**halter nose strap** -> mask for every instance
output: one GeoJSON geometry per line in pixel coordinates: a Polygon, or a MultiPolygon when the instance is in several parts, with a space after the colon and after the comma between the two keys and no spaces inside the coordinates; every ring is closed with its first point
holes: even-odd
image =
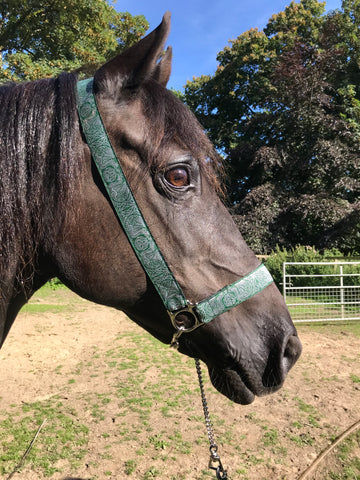
{"type": "Polygon", "coordinates": [[[135,253],[141,264],[160,296],[176,331],[172,343],[177,344],[178,339],[182,333],[190,332],[257,294],[273,282],[271,275],[264,265],[260,265],[252,272],[220,290],[204,300],[194,305],[188,302],[180,286],[176,280],[151,233],[149,228],[135,199],[109,139],[101,117],[98,110],[95,97],[93,93],[93,78],[77,82],[77,102],[79,116],[83,131],[94,161],[119,220],[135,253]],[[181,314],[187,314],[190,319],[191,326],[183,326],[179,319],[181,314]]]}

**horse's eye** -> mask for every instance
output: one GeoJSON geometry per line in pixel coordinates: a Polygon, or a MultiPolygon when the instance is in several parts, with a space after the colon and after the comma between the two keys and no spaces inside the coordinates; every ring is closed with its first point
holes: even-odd
{"type": "Polygon", "coordinates": [[[168,170],[165,174],[165,178],[169,184],[170,184],[175,187],[183,187],[189,185],[189,176],[188,172],[185,168],[177,167],[170,170],[168,170]]]}

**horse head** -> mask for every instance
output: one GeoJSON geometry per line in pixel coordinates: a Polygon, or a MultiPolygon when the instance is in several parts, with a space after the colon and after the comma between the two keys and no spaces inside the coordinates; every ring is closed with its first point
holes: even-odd
{"type": "MultiPolygon", "coordinates": [[[[166,87],[171,71],[171,49],[163,50],[170,27],[170,17],[167,13],[159,27],[132,47],[105,64],[95,73],[92,88],[104,127],[141,212],[160,251],[186,298],[192,305],[196,305],[220,290],[253,272],[261,263],[247,246],[219,196],[219,158],[194,116],[166,87]]],[[[123,228],[119,222],[104,183],[94,165],[90,148],[79,123],[74,133],[79,169],[72,195],[73,208],[66,214],[54,239],[43,247],[38,269],[46,264],[49,273],[58,275],[63,282],[85,298],[122,310],[133,320],[163,342],[170,343],[174,335],[174,326],[159,294],[136,255],[123,228]]],[[[275,284],[271,283],[252,297],[217,316],[211,321],[178,337],[179,352],[201,359],[207,364],[213,385],[222,393],[237,403],[250,403],[256,395],[264,395],[281,387],[288,372],[300,355],[301,345],[283,299],[275,284]]],[[[192,319],[185,313],[177,317],[179,328],[187,329],[192,319]]]]}

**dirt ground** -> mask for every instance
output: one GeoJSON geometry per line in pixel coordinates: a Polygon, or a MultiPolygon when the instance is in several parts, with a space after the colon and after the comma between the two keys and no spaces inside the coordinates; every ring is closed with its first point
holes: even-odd
{"type": "MultiPolygon", "coordinates": [[[[201,418],[202,414],[200,400],[174,404],[164,413],[164,406],[161,396],[148,408],[145,432],[136,408],[124,417],[117,416],[122,409],[121,398],[112,394],[113,388],[131,384],[132,370],[109,369],[107,359],[115,344],[125,347],[132,335],[139,335],[143,344],[147,342],[147,334],[133,324],[120,312],[87,302],[66,291],[66,303],[73,306],[60,311],[28,312],[20,314],[0,354],[0,412],[7,412],[18,405],[45,401],[57,396],[68,406],[76,409],[78,420],[88,426],[89,432],[85,455],[75,468],[64,460],[59,464],[61,471],[50,476],[54,480],[69,478],[85,480],[96,479],[207,479],[208,449],[201,418]],[[110,400],[103,408],[101,417],[93,416],[88,408],[90,395],[97,393],[99,398],[106,393],[110,400]],[[126,440],[119,432],[119,418],[130,434],[126,440]],[[182,450],[171,435],[174,430],[187,448],[182,450]],[[164,438],[160,446],[146,440],[164,438]]],[[[290,373],[282,390],[268,397],[258,399],[250,406],[234,405],[219,394],[207,383],[209,408],[213,417],[223,463],[229,468],[232,479],[262,480],[281,479],[295,480],[334,439],[360,418],[360,338],[345,329],[328,327],[320,330],[299,326],[299,333],[303,346],[303,356],[290,373]]],[[[143,365],[143,380],[137,388],[138,400],[161,375],[162,360],[169,357],[165,346],[158,354],[158,364],[143,365]]],[[[186,359],[176,353],[171,353],[171,369],[177,369],[187,376],[191,389],[197,390],[196,374],[186,359]]],[[[26,463],[21,472],[14,475],[13,479],[38,480],[44,478],[42,471],[26,463]]],[[[327,478],[325,463],[313,478],[327,478]]],[[[360,455],[359,445],[355,445],[353,455],[360,455]]],[[[46,303],[59,303],[58,299],[46,299],[46,303]]],[[[167,387],[170,392],[178,387],[174,384],[167,387]]],[[[7,475],[0,476],[4,480],[7,475]]]]}

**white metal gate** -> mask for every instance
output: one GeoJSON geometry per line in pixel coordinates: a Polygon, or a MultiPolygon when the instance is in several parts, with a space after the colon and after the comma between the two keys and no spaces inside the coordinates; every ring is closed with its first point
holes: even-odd
{"type": "Polygon", "coordinates": [[[319,262],[315,263],[301,262],[283,262],[283,294],[291,315],[294,322],[302,322],[360,320],[360,262],[319,262]]]}

